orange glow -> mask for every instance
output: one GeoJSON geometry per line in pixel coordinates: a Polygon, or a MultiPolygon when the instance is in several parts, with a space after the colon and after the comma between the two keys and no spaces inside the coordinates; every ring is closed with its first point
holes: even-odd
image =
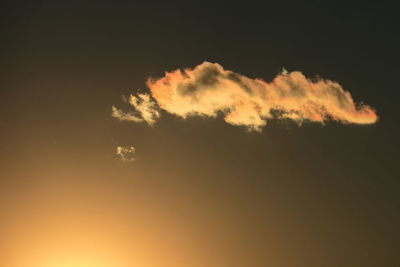
{"type": "MultiPolygon", "coordinates": [[[[7,195],[9,205],[3,212],[5,219],[0,222],[1,247],[0,266],[11,267],[166,267],[188,266],[201,267],[207,262],[212,263],[216,261],[213,246],[206,245],[213,240],[202,229],[201,223],[211,219],[210,214],[199,215],[194,222],[192,217],[178,216],[173,212],[184,213],[193,208],[179,204],[159,193],[149,191],[145,196],[138,196],[131,190],[125,192],[111,181],[101,180],[92,181],[81,177],[70,178],[64,174],[55,178],[49,173],[46,178],[40,178],[33,174],[36,183],[14,191],[9,188],[7,195]]],[[[186,204],[188,199],[181,202],[186,204]]]]}

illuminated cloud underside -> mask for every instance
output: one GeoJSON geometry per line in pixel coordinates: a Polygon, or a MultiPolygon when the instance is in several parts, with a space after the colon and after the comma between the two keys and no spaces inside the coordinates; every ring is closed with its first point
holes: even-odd
{"type": "Polygon", "coordinates": [[[151,126],[160,116],[158,108],[183,118],[194,116],[216,117],[220,113],[226,122],[233,125],[244,126],[252,130],[260,131],[269,119],[290,119],[300,123],[307,121],[322,123],[328,120],[335,120],[343,123],[366,124],[371,124],[376,122],[378,118],[373,108],[363,104],[356,104],[353,100],[351,94],[343,89],[338,83],[324,79],[312,80],[308,79],[299,71],[290,72],[284,71],[275,77],[272,82],[267,82],[261,79],[252,79],[228,70],[224,70],[222,66],[216,63],[205,62],[192,69],[176,70],[172,72],[166,72],[165,76],[159,79],[150,78],[146,83],[150,90],[155,103],[148,94],[141,94],[137,96],[131,96],[129,102],[135,111],[125,112],[113,107],[113,117],[123,120],[138,122],[145,121],[151,126]]]}

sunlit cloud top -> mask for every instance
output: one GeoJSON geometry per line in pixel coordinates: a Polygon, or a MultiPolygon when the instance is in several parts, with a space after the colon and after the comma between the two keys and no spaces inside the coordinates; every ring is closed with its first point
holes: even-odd
{"type": "Polygon", "coordinates": [[[214,117],[221,115],[227,123],[239,126],[244,126],[251,130],[259,131],[272,119],[290,119],[300,124],[304,122],[312,122],[323,123],[329,120],[337,121],[342,123],[365,124],[371,124],[376,122],[378,118],[374,109],[362,103],[356,104],[350,93],[344,90],[341,85],[333,81],[322,79],[308,79],[302,73],[297,71],[289,72],[284,70],[270,82],[259,79],[253,79],[225,69],[217,63],[204,62],[192,69],[177,70],[165,73],[164,77],[158,78],[149,78],[146,83],[150,90],[150,94],[140,94],[136,96],[131,96],[129,101],[134,110],[126,112],[113,107],[113,117],[123,120],[138,122],[144,121],[151,125],[160,117],[159,109],[182,118],[194,116],[214,117]]]}

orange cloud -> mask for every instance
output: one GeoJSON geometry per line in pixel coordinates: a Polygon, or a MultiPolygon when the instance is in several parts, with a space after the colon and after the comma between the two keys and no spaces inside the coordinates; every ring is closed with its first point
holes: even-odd
{"type": "MultiPolygon", "coordinates": [[[[204,62],[193,69],[176,70],[172,72],[166,72],[164,77],[158,79],[150,78],[146,83],[158,107],[172,114],[185,118],[192,116],[202,116],[215,117],[220,113],[226,122],[233,125],[245,126],[252,130],[260,131],[269,119],[290,119],[299,123],[307,121],[322,123],[328,120],[334,120],[344,123],[367,124],[375,123],[378,118],[373,108],[363,104],[356,104],[352,98],[351,94],[343,89],[338,83],[328,80],[319,79],[314,81],[307,78],[300,72],[296,71],[290,73],[285,70],[271,82],[267,82],[261,79],[253,79],[225,69],[217,63],[204,62]]],[[[147,111],[158,116],[152,116],[153,120],[159,117],[154,105],[147,111]]],[[[131,103],[132,106],[142,114],[144,120],[148,121],[138,107],[131,103]]],[[[129,115],[129,113],[121,113],[121,115],[129,115]]],[[[146,101],[151,101],[149,95],[146,101]]]]}

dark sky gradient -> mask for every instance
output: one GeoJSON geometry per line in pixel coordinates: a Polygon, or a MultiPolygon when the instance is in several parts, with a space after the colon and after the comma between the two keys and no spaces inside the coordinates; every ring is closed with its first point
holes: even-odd
{"type": "Polygon", "coordinates": [[[0,237],[0,266],[5,267],[32,267],[19,262],[24,257],[28,262],[35,248],[46,257],[47,246],[70,250],[76,252],[80,249],[60,238],[47,242],[49,225],[55,227],[55,233],[67,232],[80,243],[90,240],[110,240],[96,237],[105,233],[126,237],[122,243],[97,245],[96,249],[124,262],[121,266],[188,267],[352,267],[399,266],[400,219],[399,128],[399,5],[382,2],[357,3],[287,1],[261,4],[250,1],[217,3],[197,1],[150,3],[125,2],[37,1],[26,3],[11,1],[1,5],[0,155],[0,237]],[[155,127],[118,121],[111,117],[111,105],[121,105],[121,95],[147,90],[144,83],[148,76],[162,76],[165,71],[196,66],[204,61],[216,62],[237,73],[270,81],[284,67],[291,71],[298,70],[310,77],[318,76],[337,81],[352,94],[356,102],[362,101],[376,109],[380,120],[375,125],[305,124],[301,127],[288,122],[272,122],[259,133],[249,133],[245,129],[228,125],[221,119],[192,118],[183,120],[164,113],[155,127]],[[116,145],[131,145],[136,148],[138,160],[132,164],[122,164],[115,154],[116,145]],[[86,218],[89,225],[103,225],[103,230],[86,235],[91,228],[78,223],[86,218]],[[35,232],[44,232],[42,238],[34,239],[35,232]],[[113,217],[113,224],[102,223],[113,217]]]}

